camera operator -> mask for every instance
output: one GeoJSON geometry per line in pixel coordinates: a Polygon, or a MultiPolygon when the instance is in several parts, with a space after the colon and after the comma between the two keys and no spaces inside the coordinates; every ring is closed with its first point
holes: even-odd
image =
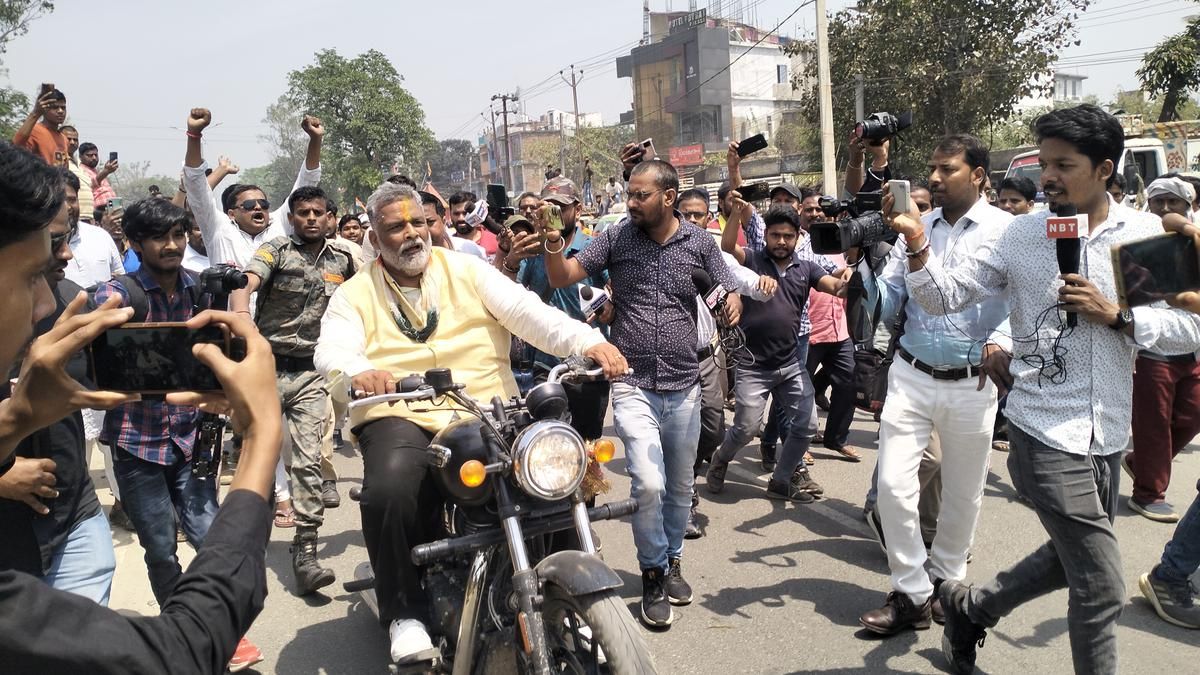
{"type": "MultiPolygon", "coordinates": [[[[997,388],[986,382],[976,385],[981,369],[973,365],[972,352],[1004,321],[1009,309],[1004,295],[986,299],[947,318],[926,311],[911,299],[906,288],[904,246],[898,242],[878,279],[869,265],[860,265],[871,302],[878,296],[882,304],[880,321],[890,324],[902,307],[906,317],[894,365],[889,369],[887,404],[883,407],[880,426],[877,517],[881,520],[893,586],[883,607],[863,614],[859,622],[870,631],[889,636],[907,629],[928,627],[932,618],[941,619],[941,608],[933,599],[942,580],[962,580],[981,504],[997,401],[997,388]],[[942,449],[942,502],[932,549],[927,553],[922,536],[918,506],[920,490],[919,467],[934,432],[942,449]]],[[[988,150],[981,140],[969,135],[950,135],[940,141],[929,160],[931,193],[939,207],[920,221],[930,229],[933,253],[949,267],[967,264],[973,251],[1001,236],[1012,216],[987,204],[980,192],[989,168],[988,150]]],[[[890,209],[890,192],[884,201],[884,214],[890,209]]]]}
{"type": "MultiPolygon", "coordinates": [[[[0,573],[0,663],[11,672],[102,673],[223,672],[237,640],[261,609],[266,587],[265,566],[269,496],[279,440],[279,411],[272,403],[269,348],[248,322],[226,314],[211,313],[192,320],[192,329],[219,319],[247,338],[248,356],[242,363],[232,363],[210,347],[197,349],[198,357],[217,372],[233,412],[247,436],[246,454],[225,505],[206,542],[157,618],[125,618],[82,597],[52,589],[31,575],[9,570],[0,573]]],[[[11,326],[0,339],[0,371],[7,372],[18,354],[28,344],[34,325],[54,312],[55,304],[44,275],[51,258],[46,225],[63,205],[58,176],[36,158],[5,143],[0,145],[0,282],[0,316],[11,326]]],[[[0,402],[0,474],[11,469],[10,455],[21,439],[85,408],[106,409],[138,398],[134,395],[87,390],[66,372],[68,362],[101,333],[128,320],[134,312],[111,301],[85,315],[86,297],[80,294],[69,303],[54,326],[30,345],[10,397],[0,402]]],[[[171,394],[175,403],[217,405],[222,401],[197,395],[171,394]]]]}
{"type": "Polygon", "coordinates": [[[1016,489],[1031,501],[1051,540],[992,581],[970,587],[952,580],[941,584],[940,595],[946,616],[946,648],[955,672],[970,673],[986,630],[1023,603],[1065,587],[1070,589],[1067,623],[1076,673],[1116,673],[1116,628],[1125,596],[1119,548],[1112,525],[1118,495],[1119,457],[1129,438],[1134,346],[1167,354],[1191,352],[1200,347],[1200,318],[1178,310],[1150,306],[1124,310],[1117,304],[1110,246],[1162,232],[1159,218],[1116,204],[1105,190],[1124,149],[1120,121],[1092,104],[1045,113],[1033,125],[1040,153],[1042,187],[1053,209],[1072,205],[1091,225],[1079,224],[1086,275],[1061,273],[1054,246],[1043,234],[1049,212],[1023,215],[998,238],[984,242],[951,268],[929,252],[925,225],[912,214],[897,214],[890,222],[906,241],[909,292],[924,310],[940,316],[1007,293],[1012,301],[1011,325],[1016,338],[1012,358],[994,354],[988,373],[1012,389],[1008,402],[1010,444],[1009,467],[1016,489]],[[1078,315],[1077,327],[1045,328],[1045,315],[1058,309],[1078,315]]]}
{"type": "MultiPolygon", "coordinates": [[[[115,565],[111,534],[88,471],[84,420],[78,411],[22,440],[16,451],[16,460],[0,477],[0,540],[7,544],[0,549],[0,569],[19,570],[42,578],[51,587],[83,596],[107,606],[115,565]]],[[[66,202],[49,227],[52,261],[45,275],[54,296],[54,312],[37,323],[34,332],[37,337],[50,331],[68,303],[83,289],[65,278],[65,269],[72,256],[68,241],[72,233],[70,208],[66,202]]],[[[87,358],[80,352],[66,364],[67,373],[81,385],[90,387],[87,358]]],[[[64,181],[75,176],[62,169],[64,181]]],[[[19,364],[11,375],[18,376],[19,364]]]]}
{"type": "Polygon", "coordinates": [[[301,187],[288,196],[288,209],[293,235],[263,243],[245,268],[249,284],[231,294],[231,310],[249,315],[251,296],[257,292],[256,324],[273,349],[278,377],[278,392],[292,441],[292,456],[289,464],[297,529],[292,544],[292,562],[298,595],[307,595],[336,581],[332,569],[319,567],[316,555],[318,529],[324,521],[323,480],[321,468],[321,448],[332,413],[325,380],[314,365],[313,356],[320,331],[320,322],[334,291],[355,273],[356,265],[352,253],[325,238],[326,195],[319,187],[301,187]]]}
{"type": "MultiPolygon", "coordinates": [[[[436,367],[449,368],[470,396],[482,401],[498,395],[506,399],[518,393],[508,362],[510,337],[514,334],[555,355],[582,354],[596,359],[611,379],[627,371],[625,359],[596,331],[547,306],[485,262],[432,245],[421,197],[413,188],[388,182],[380,186],[366,201],[372,225],[368,235],[380,258],[336,290],[324,315],[314,357],[316,367],[333,381],[335,394],[351,389],[358,397],[395,392],[398,377],[436,367]]],[[[360,500],[363,534],[374,574],[381,622],[388,630],[392,660],[402,662],[432,647],[426,624],[430,620],[419,570],[411,561],[411,547],[433,540],[441,504],[425,449],[434,435],[457,416],[449,403],[412,408],[382,404],[353,410],[350,419],[364,459],[364,480],[360,500]]]]}
{"type": "MultiPolygon", "coordinates": [[[[700,393],[697,354],[697,289],[691,275],[695,268],[705,269],[714,283],[731,290],[737,286],[710,234],[685,221],[674,208],[680,185],[675,167],[660,160],[640,161],[628,147],[622,157],[637,162],[631,169],[628,196],[629,217],[595,237],[579,255],[569,259],[562,255],[566,245],[558,231],[547,230],[546,266],[551,285],[561,288],[607,269],[612,282],[615,311],[611,334],[613,343],[626,355],[634,373],[612,385],[614,422],[628,459],[632,495],[640,504],[633,518],[633,533],[643,585],[641,620],[649,626],[668,627],[674,619],[671,603],[685,605],[692,601],[692,589],[682,575],[683,536],[691,506],[693,471],[700,428],[700,393]]],[[[737,294],[730,294],[726,304],[730,324],[736,324],[742,307],[737,294]]]]}
{"type": "MultiPolygon", "coordinates": [[[[172,405],[161,399],[147,399],[115,407],[106,414],[100,440],[112,448],[115,472],[125,508],[143,549],[151,587],[158,603],[162,606],[183,574],[177,555],[177,524],[193,548],[200,548],[217,512],[216,479],[210,475],[197,475],[192,466],[201,410],[190,406],[172,405]]],[[[121,306],[134,306],[136,312],[142,311],[133,300],[135,293],[145,301],[145,315],[133,319],[144,322],[176,322],[188,320],[211,302],[199,283],[199,277],[181,267],[186,242],[187,212],[166,200],[146,198],[127,207],[123,225],[129,243],[142,262],[136,273],[126,279],[138,288],[127,288],[121,280],[114,279],[95,289],[95,303],[102,304],[113,296],[121,297],[121,306]]],[[[261,661],[261,653],[244,638],[237,657],[261,661]]]]}
{"type": "Polygon", "coordinates": [[[873,192],[881,190],[884,183],[892,178],[888,164],[890,145],[890,137],[879,140],[862,138],[856,130],[852,130],[848,140],[849,156],[843,188],[848,199],[860,192],[873,192]],[[865,162],[867,151],[871,153],[871,166],[867,168],[865,162]]]}

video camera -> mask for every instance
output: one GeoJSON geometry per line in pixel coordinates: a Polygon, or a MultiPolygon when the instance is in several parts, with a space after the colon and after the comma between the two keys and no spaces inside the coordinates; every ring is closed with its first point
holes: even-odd
{"type": "Polygon", "coordinates": [[[827,220],[812,223],[810,227],[811,246],[814,252],[820,254],[841,253],[853,247],[868,247],[880,242],[894,243],[899,235],[884,222],[880,211],[882,194],[878,192],[859,193],[854,200],[839,200],[835,197],[823,196],[818,202],[827,220]],[[844,213],[850,217],[838,220],[844,213]]]}
{"type": "Polygon", "coordinates": [[[913,112],[906,112],[896,116],[886,111],[873,113],[855,125],[855,135],[859,138],[872,144],[877,145],[911,126],[913,121],[913,112]]]}
{"type": "Polygon", "coordinates": [[[218,264],[201,271],[200,281],[203,292],[215,297],[226,297],[233,292],[246,287],[248,283],[248,278],[246,274],[233,265],[225,264],[218,264]]]}

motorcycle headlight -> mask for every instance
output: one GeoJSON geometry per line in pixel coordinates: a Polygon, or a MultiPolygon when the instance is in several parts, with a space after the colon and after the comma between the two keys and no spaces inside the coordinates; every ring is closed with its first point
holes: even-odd
{"type": "Polygon", "coordinates": [[[529,494],[544,500],[557,500],[567,497],[577,489],[584,479],[587,463],[587,456],[583,441],[577,432],[569,425],[556,421],[538,421],[523,430],[515,440],[513,452],[513,476],[520,487],[529,494]]]}

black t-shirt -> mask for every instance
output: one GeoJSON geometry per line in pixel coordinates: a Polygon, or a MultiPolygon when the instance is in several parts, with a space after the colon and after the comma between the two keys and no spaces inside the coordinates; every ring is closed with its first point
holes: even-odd
{"type": "MultiPolygon", "coordinates": [[[[14,454],[18,457],[39,459],[47,457],[56,463],[55,474],[58,497],[40,500],[51,510],[47,515],[38,515],[24,502],[0,499],[0,541],[6,542],[0,549],[0,569],[14,569],[41,576],[49,570],[53,551],[62,543],[77,524],[98,514],[101,508],[88,470],[85,446],[85,436],[81,414],[77,412],[31,435],[18,445],[14,454]]],[[[34,335],[42,335],[50,330],[69,302],[81,288],[68,280],[64,280],[55,288],[56,310],[35,327],[34,335]]],[[[78,352],[67,364],[67,373],[86,387],[91,388],[86,352],[78,352]]]]}
{"type": "Polygon", "coordinates": [[[238,643],[262,609],[266,594],[265,549],[271,530],[271,507],[256,493],[238,489],[229,492],[194,560],[162,607],[159,617],[125,617],[82,596],[54,589],[27,574],[0,570],[0,669],[6,673],[124,673],[223,673],[238,643]]]}
{"type": "Polygon", "coordinates": [[[755,358],[754,369],[777,369],[797,361],[796,349],[802,314],[805,308],[810,288],[828,273],[817,264],[807,260],[791,261],[783,274],[765,251],[747,252],[745,266],[761,275],[769,275],[779,283],[778,291],[764,303],[743,297],[743,310],[740,324],[746,336],[746,347],[755,358]]]}

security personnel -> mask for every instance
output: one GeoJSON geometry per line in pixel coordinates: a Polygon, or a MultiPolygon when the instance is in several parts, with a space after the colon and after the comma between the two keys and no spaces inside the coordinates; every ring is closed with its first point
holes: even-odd
{"type": "Polygon", "coordinates": [[[292,548],[294,571],[299,595],[306,595],[335,582],[333,570],[319,566],[316,557],[317,530],[323,521],[321,450],[326,427],[332,418],[330,399],[323,376],[314,369],[313,357],[322,318],[329,300],[339,285],[355,273],[355,262],[349,251],[325,239],[326,194],[317,187],[302,187],[289,196],[289,218],[294,233],[267,242],[260,247],[245,268],[250,283],[232,295],[231,302],[234,311],[249,313],[251,294],[257,292],[256,324],[273,349],[276,364],[278,391],[292,441],[290,469],[297,529],[292,548]]]}

